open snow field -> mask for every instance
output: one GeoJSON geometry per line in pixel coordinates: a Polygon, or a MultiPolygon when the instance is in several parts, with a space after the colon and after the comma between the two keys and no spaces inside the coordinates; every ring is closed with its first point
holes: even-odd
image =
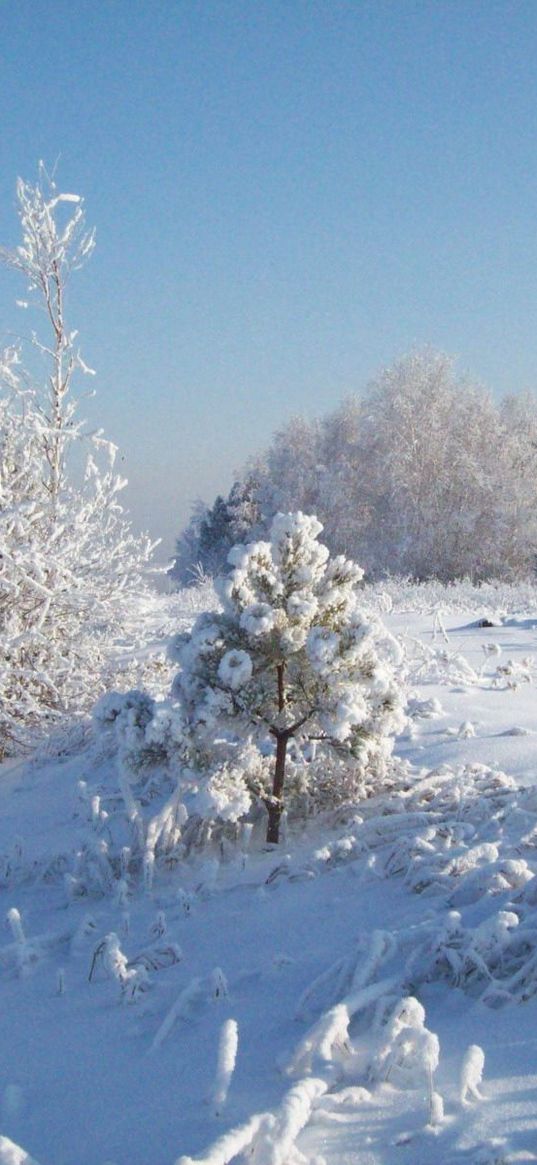
{"type": "Polygon", "coordinates": [[[112,819],[123,811],[113,759],[89,741],[81,753],[39,763],[6,763],[0,784],[0,881],[5,928],[0,951],[0,1163],[8,1165],[167,1165],[191,1159],[217,1165],[249,1159],[256,1165],[396,1165],[442,1165],[537,1161],[537,718],[537,593],[530,588],[481,598],[469,588],[442,592],[393,587],[393,608],[383,597],[386,624],[404,641],[410,718],[395,751],[409,765],[397,788],[323,819],[269,853],[254,841],[221,856],[203,854],[183,867],[157,869],[152,885],[111,878],[102,857],[112,819]],[[74,877],[82,861],[92,867],[91,894],[74,877]],[[498,624],[484,629],[475,624],[487,612],[498,624]],[[485,1053],[482,1083],[479,1052],[465,1053],[474,1044],[485,1053]]]}

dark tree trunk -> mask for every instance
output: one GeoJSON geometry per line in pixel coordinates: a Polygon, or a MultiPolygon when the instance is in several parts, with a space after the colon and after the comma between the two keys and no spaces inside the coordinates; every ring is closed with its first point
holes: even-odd
{"type": "Polygon", "coordinates": [[[276,758],[272,794],[273,800],[267,802],[268,816],[267,843],[278,844],[281,817],[283,809],[282,795],[285,777],[285,766],[287,746],[290,734],[287,730],[281,733],[275,732],[276,740],[276,758]]]}

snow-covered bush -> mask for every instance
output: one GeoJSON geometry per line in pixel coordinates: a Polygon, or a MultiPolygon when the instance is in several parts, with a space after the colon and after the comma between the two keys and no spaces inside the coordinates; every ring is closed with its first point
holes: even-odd
{"type": "Polygon", "coordinates": [[[316,540],[323,527],[316,518],[301,513],[276,515],[271,527],[270,540],[239,545],[230,552],[231,571],[216,586],[224,609],[200,615],[190,635],[180,636],[175,649],[181,666],[173,690],[184,711],[192,765],[200,775],[205,812],[225,817],[227,803],[232,805],[231,817],[245,814],[251,794],[261,797],[268,811],[268,842],[278,842],[289,759],[302,776],[305,788],[324,783],[340,784],[340,800],[358,790],[366,777],[379,783],[386,776],[394,733],[402,726],[401,696],[392,665],[399,655],[396,643],[376,620],[364,616],[357,601],[362,569],[342,556],[330,559],[328,549],[316,540]]]}
{"type": "Polygon", "coordinates": [[[380,1043],[370,1068],[370,1078],[389,1079],[393,1076],[397,1079],[413,1083],[417,1074],[435,1073],[439,1062],[439,1042],[437,1036],[425,1027],[425,1011],[421,1003],[413,996],[408,996],[398,1002],[385,1026],[380,1043]]]}
{"type": "Polygon", "coordinates": [[[104,735],[111,734],[113,741],[113,750],[118,752],[121,761],[133,774],[153,768],[159,764],[167,764],[171,754],[181,750],[185,736],[183,720],[180,708],[168,701],[157,702],[145,691],[135,689],[124,693],[114,691],[102,696],[93,709],[93,720],[97,731],[104,735]]]}
{"type": "Polygon", "coordinates": [[[132,535],[118,499],[125,483],[113,468],[117,449],[99,433],[89,433],[78,415],[78,403],[74,390],[77,373],[92,374],[78,350],[77,335],[67,324],[65,294],[70,275],[92,254],[95,234],[85,229],[82,201],[77,195],[60,193],[41,167],[37,185],[19,181],[17,188],[22,244],[12,251],[0,249],[0,260],[23,275],[29,300],[20,306],[41,308],[44,331],[31,337],[33,353],[24,372],[20,350],[11,347],[0,356],[0,722],[0,756],[31,743],[61,717],[88,709],[104,686],[102,678],[114,639],[125,636],[150,551],[148,540],[132,535]],[[81,459],[85,461],[85,472],[79,485],[81,459]]]}
{"type": "Polygon", "coordinates": [[[399,1000],[384,1026],[378,1045],[369,1067],[369,1079],[389,1080],[401,1087],[414,1088],[425,1080],[428,1099],[428,1123],[433,1128],[441,1123],[444,1115],[443,1100],[434,1087],[434,1074],[439,1065],[440,1047],[437,1035],[425,1026],[425,1011],[421,1003],[412,995],[399,1000]]]}

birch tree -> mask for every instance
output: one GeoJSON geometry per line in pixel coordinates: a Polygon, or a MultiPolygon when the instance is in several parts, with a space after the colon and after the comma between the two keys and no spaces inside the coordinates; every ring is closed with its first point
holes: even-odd
{"type": "Polygon", "coordinates": [[[24,344],[0,352],[0,626],[0,756],[30,744],[60,717],[87,708],[103,686],[103,668],[113,640],[124,627],[151,550],[147,539],[134,537],[126,521],[118,497],[125,483],[114,469],[116,447],[99,432],[90,434],[79,412],[76,377],[94,375],[81,355],[77,333],[67,322],[66,293],[71,276],[92,255],[95,239],[93,230],[86,230],[83,201],[78,195],[60,192],[41,165],[36,185],[18,180],[17,195],[22,241],[15,249],[0,249],[0,261],[20,274],[25,284],[21,308],[38,309],[41,326],[31,333],[32,358],[24,361],[24,344]],[[79,486],[73,468],[75,451],[86,468],[79,486]]]}

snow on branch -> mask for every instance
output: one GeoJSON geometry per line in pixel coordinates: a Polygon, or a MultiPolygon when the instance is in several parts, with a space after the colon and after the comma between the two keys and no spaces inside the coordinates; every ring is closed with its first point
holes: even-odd
{"type": "Polygon", "coordinates": [[[38,1162],[23,1149],[5,1136],[0,1135],[0,1165],[38,1165],[38,1162]]]}

